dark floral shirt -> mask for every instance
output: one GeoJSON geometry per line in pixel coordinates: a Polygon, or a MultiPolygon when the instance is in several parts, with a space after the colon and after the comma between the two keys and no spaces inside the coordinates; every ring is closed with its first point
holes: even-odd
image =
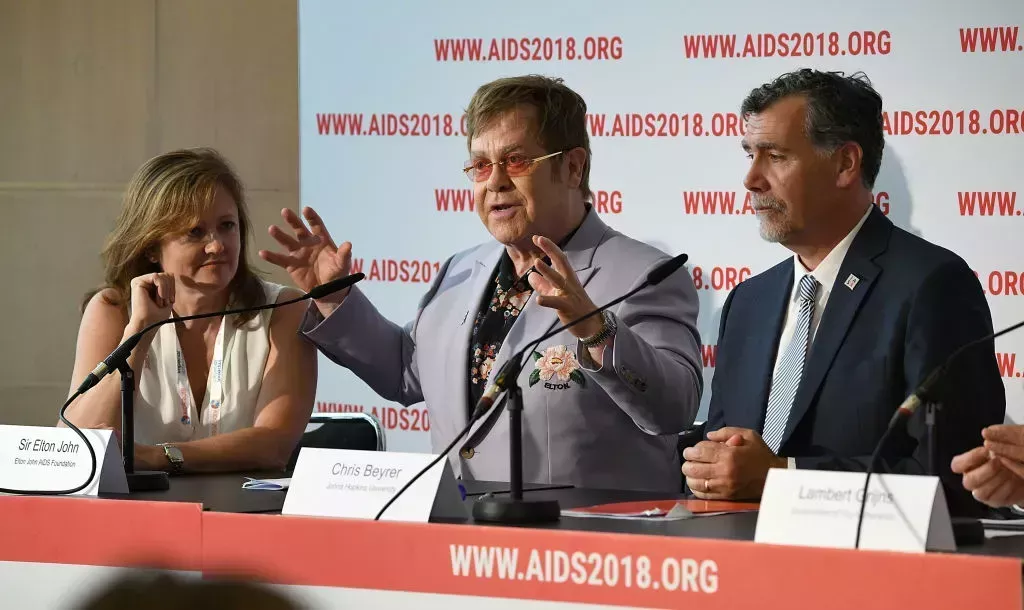
{"type": "Polygon", "coordinates": [[[485,390],[494,361],[506,336],[525,306],[532,293],[532,289],[523,278],[517,283],[514,266],[508,254],[504,252],[491,283],[492,291],[486,292],[475,319],[469,346],[469,408],[471,412],[485,390]]]}
{"type": "MultiPolygon", "coordinates": [[[[468,413],[471,414],[484,391],[495,359],[508,333],[530,298],[532,291],[526,276],[517,278],[513,262],[506,250],[500,260],[491,282],[492,290],[485,291],[478,309],[469,343],[469,398],[468,413]]],[[[583,221],[556,245],[563,250],[582,225],[583,221]]],[[[588,202],[584,219],[592,212],[592,207],[588,202]]],[[[544,261],[550,265],[550,260],[544,256],[544,261]]]]}

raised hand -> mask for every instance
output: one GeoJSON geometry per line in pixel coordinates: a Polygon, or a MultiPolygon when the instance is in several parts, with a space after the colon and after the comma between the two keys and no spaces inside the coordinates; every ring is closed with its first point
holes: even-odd
{"type": "Polygon", "coordinates": [[[173,276],[166,273],[158,272],[143,275],[133,278],[130,283],[131,315],[129,326],[137,331],[150,324],[169,318],[174,300],[175,284],[173,276]]]}
{"type": "MultiPolygon", "coordinates": [[[[286,270],[298,288],[307,292],[316,286],[349,274],[351,263],[351,244],[346,242],[336,246],[321,218],[312,208],[306,207],[301,211],[308,225],[291,209],[283,209],[281,214],[286,223],[291,227],[293,235],[273,224],[269,229],[269,234],[284,248],[285,252],[259,251],[259,257],[286,270]]],[[[325,317],[342,304],[350,289],[345,289],[316,301],[317,306],[325,317]]]]}
{"type": "MultiPolygon", "coordinates": [[[[580,282],[564,253],[549,239],[535,235],[532,242],[552,260],[552,265],[547,265],[541,259],[535,262],[536,274],[531,274],[528,281],[536,293],[537,305],[554,309],[561,323],[566,324],[579,317],[593,311],[596,307],[580,282]]],[[[600,316],[594,316],[570,328],[569,332],[578,338],[585,338],[593,335],[600,331],[602,324],[600,316]]]]}

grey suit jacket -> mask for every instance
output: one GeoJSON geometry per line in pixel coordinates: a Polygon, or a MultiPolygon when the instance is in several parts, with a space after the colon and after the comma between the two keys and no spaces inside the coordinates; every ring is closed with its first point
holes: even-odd
{"type": "MultiPolygon", "coordinates": [[[[518,379],[523,395],[523,481],[535,483],[569,484],[581,487],[679,492],[682,481],[676,446],[678,433],[693,422],[698,410],[703,384],[697,325],[698,297],[689,275],[682,269],[657,286],[647,288],[612,309],[619,329],[599,371],[581,368],[565,382],[556,376],[541,380],[537,357],[529,356],[518,379]]],[[[468,346],[477,309],[504,248],[495,241],[454,255],[446,261],[433,285],[420,302],[415,320],[403,328],[384,318],[356,286],[342,305],[325,320],[311,304],[300,330],[331,360],[351,370],[383,398],[407,405],[425,401],[430,414],[432,447],[440,452],[468,423],[468,346]]],[[[637,286],[651,269],[670,258],[664,253],[609,228],[592,209],[563,251],[593,301],[599,306],[637,286]]],[[[509,477],[508,418],[502,416],[469,460],[454,452],[449,456],[456,474],[468,479],[507,481],[509,477]]],[[[491,378],[513,354],[559,324],[554,310],[538,306],[532,296],[506,337],[491,370],[491,378]]],[[[538,355],[562,344],[575,354],[582,366],[584,349],[567,330],[539,345],[538,355]]]]}

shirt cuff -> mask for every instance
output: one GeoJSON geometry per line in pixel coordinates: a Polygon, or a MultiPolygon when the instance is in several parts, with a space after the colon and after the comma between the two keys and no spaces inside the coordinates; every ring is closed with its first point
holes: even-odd
{"type": "Polygon", "coordinates": [[[787,458],[787,468],[790,469],[796,469],[797,467],[796,463],[796,459],[792,457],[788,457],[790,458],[787,458]]]}
{"type": "Polygon", "coordinates": [[[599,365],[591,356],[589,349],[584,346],[580,340],[577,340],[577,344],[576,355],[581,369],[593,373],[602,371],[605,367],[604,365],[613,353],[614,337],[611,337],[608,342],[604,344],[604,351],[602,359],[602,364],[599,365]]]}

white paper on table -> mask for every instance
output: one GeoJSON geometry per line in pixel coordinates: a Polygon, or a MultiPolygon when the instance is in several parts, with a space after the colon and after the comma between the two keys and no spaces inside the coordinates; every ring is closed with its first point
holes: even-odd
{"type": "Polygon", "coordinates": [[[984,529],[986,539],[1005,537],[1024,536],[1024,519],[1013,519],[1009,520],[995,519],[979,519],[984,529]],[[999,526],[1006,526],[1010,526],[1004,529],[999,526]]]}
{"type": "Polygon", "coordinates": [[[598,518],[628,520],[656,520],[660,521],[688,519],[698,516],[678,502],[672,509],[667,512],[661,509],[657,508],[636,512],[627,513],[605,512],[596,512],[592,511],[567,509],[560,512],[564,516],[575,517],[598,518]]]}
{"type": "Polygon", "coordinates": [[[279,491],[288,489],[291,478],[265,479],[257,479],[245,476],[246,480],[242,486],[243,489],[252,490],[266,490],[279,491]]]}

